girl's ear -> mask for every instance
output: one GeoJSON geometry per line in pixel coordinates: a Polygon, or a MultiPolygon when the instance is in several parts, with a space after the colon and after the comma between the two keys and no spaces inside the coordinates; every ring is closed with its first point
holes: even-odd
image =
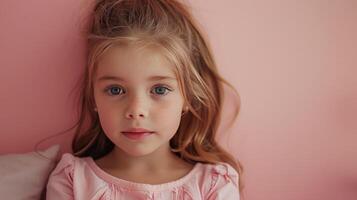
{"type": "Polygon", "coordinates": [[[185,103],[182,110],[183,113],[188,112],[189,108],[185,103]]]}
{"type": "Polygon", "coordinates": [[[181,116],[185,115],[187,112],[188,114],[189,108],[188,106],[184,106],[184,107],[181,113],[181,116]]]}

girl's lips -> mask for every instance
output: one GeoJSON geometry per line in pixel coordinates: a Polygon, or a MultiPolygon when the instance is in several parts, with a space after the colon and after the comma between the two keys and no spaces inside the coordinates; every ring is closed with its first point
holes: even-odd
{"type": "Polygon", "coordinates": [[[152,134],[154,133],[152,132],[123,132],[122,131],[123,135],[132,140],[140,140],[145,138],[151,135],[152,134]]]}
{"type": "Polygon", "coordinates": [[[125,132],[153,132],[153,131],[145,129],[146,128],[134,127],[136,128],[132,127],[134,128],[129,128],[129,129],[122,131],[125,132]]]}

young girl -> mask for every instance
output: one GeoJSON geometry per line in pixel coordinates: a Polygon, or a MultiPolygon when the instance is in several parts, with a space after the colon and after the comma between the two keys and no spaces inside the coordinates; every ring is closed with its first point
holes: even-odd
{"type": "Polygon", "coordinates": [[[104,199],[123,199],[128,200],[155,199],[198,200],[205,199],[240,200],[242,168],[238,160],[221,148],[215,139],[221,113],[223,84],[233,87],[219,76],[211,51],[186,7],[175,0],[98,0],[95,5],[88,37],[88,61],[81,88],[81,115],[72,145],[73,154],[65,153],[49,178],[46,195],[48,200],[65,199],[91,200],[104,199]],[[85,132],[80,131],[88,116],[90,127],[85,132]]]}

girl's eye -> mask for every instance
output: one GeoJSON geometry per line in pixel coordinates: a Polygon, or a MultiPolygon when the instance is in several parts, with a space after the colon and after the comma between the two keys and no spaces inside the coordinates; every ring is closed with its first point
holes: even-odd
{"type": "Polygon", "coordinates": [[[173,91],[168,88],[163,86],[158,86],[153,89],[155,94],[162,95],[162,96],[166,95],[169,91],[173,91]]]}
{"type": "Polygon", "coordinates": [[[121,87],[113,86],[113,87],[111,86],[107,88],[104,90],[112,96],[114,95],[118,95],[122,93],[125,93],[123,89],[121,87]]]}

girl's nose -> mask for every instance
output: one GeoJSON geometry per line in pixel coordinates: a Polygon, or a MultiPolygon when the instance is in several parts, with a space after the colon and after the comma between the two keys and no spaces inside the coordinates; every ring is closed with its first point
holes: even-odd
{"type": "Polygon", "coordinates": [[[128,102],[129,105],[128,106],[125,115],[126,118],[131,119],[138,119],[147,117],[147,111],[145,103],[146,102],[144,99],[136,97],[130,100],[132,102],[128,102]]]}

